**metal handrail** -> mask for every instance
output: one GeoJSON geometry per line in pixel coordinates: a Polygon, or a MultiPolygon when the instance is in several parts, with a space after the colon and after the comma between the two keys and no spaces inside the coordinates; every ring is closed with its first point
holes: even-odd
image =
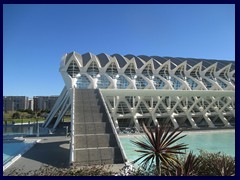
{"type": "Polygon", "coordinates": [[[109,120],[113,130],[113,132],[116,138],[117,142],[118,145],[122,154],[125,164],[129,163],[129,160],[128,162],[127,157],[126,155],[123,147],[120,141],[118,134],[114,125],[112,121],[112,119],[106,104],[102,94],[100,90],[98,88],[99,93],[101,97],[107,113],[109,120]]]}
{"type": "Polygon", "coordinates": [[[75,112],[75,89],[73,86],[72,90],[73,94],[72,92],[72,105],[71,120],[71,137],[70,152],[70,164],[74,162],[74,134],[75,134],[74,130],[75,116],[74,118],[75,114],[74,116],[75,112]]]}

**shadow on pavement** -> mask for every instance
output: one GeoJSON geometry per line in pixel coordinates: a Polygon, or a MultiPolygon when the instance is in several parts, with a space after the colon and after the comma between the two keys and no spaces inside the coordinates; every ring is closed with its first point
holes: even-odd
{"type": "Polygon", "coordinates": [[[54,142],[38,143],[32,148],[23,155],[22,157],[37,161],[41,163],[47,164],[52,166],[60,168],[61,167],[68,167],[69,165],[69,157],[70,153],[69,146],[69,141],[65,140],[67,141],[54,142]]]}

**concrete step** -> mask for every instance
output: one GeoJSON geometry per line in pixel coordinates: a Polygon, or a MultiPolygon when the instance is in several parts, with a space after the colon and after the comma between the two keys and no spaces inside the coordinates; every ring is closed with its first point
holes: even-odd
{"type": "Polygon", "coordinates": [[[107,147],[105,148],[97,148],[79,149],[75,149],[75,162],[79,165],[88,165],[105,164],[116,164],[123,163],[123,161],[120,150],[118,147],[107,147]]]}
{"type": "Polygon", "coordinates": [[[104,122],[89,122],[87,123],[81,123],[75,124],[75,135],[82,134],[101,134],[106,133],[108,134],[113,132],[110,123],[104,122]]]}
{"type": "Polygon", "coordinates": [[[96,122],[106,122],[108,120],[108,116],[106,114],[94,113],[87,113],[83,114],[79,113],[81,114],[75,114],[75,123],[81,123],[96,122]]]}
{"type": "Polygon", "coordinates": [[[104,105],[102,100],[98,89],[95,90],[91,89],[75,89],[75,96],[74,129],[74,163],[81,165],[106,164],[110,164],[123,163],[122,155],[117,143],[115,135],[113,134],[113,130],[104,105]]]}
{"type": "Polygon", "coordinates": [[[75,148],[91,148],[98,147],[96,148],[103,147],[117,147],[118,145],[115,138],[114,134],[90,134],[88,135],[75,135],[74,140],[75,144],[75,148]]]}

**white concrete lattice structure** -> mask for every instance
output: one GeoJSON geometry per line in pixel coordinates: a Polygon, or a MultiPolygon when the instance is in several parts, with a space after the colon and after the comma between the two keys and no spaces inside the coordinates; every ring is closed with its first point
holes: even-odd
{"type": "Polygon", "coordinates": [[[128,55],[122,56],[118,54],[111,55],[103,54],[95,55],[88,53],[81,55],[75,52],[63,55],[61,63],[60,70],[65,83],[65,87],[44,124],[46,128],[53,120],[54,116],[58,116],[53,126],[54,129],[58,125],[66,111],[70,109],[73,99],[71,96],[73,88],[90,89],[94,89],[99,88],[107,105],[117,131],[130,127],[134,127],[140,131],[140,125],[143,121],[148,126],[153,126],[168,122],[175,128],[179,127],[188,127],[192,128],[207,127],[219,127],[223,126],[228,127],[235,126],[235,61],[211,60],[187,58],[160,57],[158,56],[138,56],[128,55]]]}

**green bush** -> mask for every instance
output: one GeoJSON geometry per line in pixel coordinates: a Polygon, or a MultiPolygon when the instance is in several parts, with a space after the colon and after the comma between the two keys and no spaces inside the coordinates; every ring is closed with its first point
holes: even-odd
{"type": "Polygon", "coordinates": [[[199,158],[201,162],[200,163],[200,167],[198,173],[199,176],[234,176],[235,174],[235,158],[231,156],[229,156],[220,152],[216,153],[211,153],[201,150],[200,149],[200,153],[199,158]]]}
{"type": "Polygon", "coordinates": [[[10,172],[7,172],[9,173],[4,175],[7,176],[113,176],[114,174],[115,173],[108,169],[111,167],[109,166],[100,165],[96,166],[84,166],[77,168],[78,167],[62,168],[57,168],[52,166],[44,165],[39,169],[34,171],[24,172],[23,170],[19,169],[14,169],[10,172]]]}
{"type": "Polygon", "coordinates": [[[15,112],[14,114],[13,112],[12,119],[20,119],[20,113],[19,112],[15,112]]]}
{"type": "MultiPolygon", "coordinates": [[[[216,153],[211,153],[206,151],[200,150],[200,155],[196,156],[197,162],[198,160],[197,166],[194,167],[193,164],[186,161],[186,155],[178,155],[177,158],[180,162],[180,166],[176,164],[175,165],[177,166],[170,167],[166,167],[161,170],[163,170],[161,175],[164,176],[234,176],[235,174],[235,158],[233,157],[220,152],[216,153]],[[189,169],[190,166],[192,168],[191,173],[187,173],[185,169],[189,169]]],[[[149,169],[147,169],[141,166],[134,172],[129,175],[132,176],[155,176],[156,174],[154,165],[153,163],[149,169]]]]}
{"type": "MultiPolygon", "coordinates": [[[[179,161],[184,166],[180,166],[182,171],[182,172],[173,174],[169,173],[167,174],[164,168],[161,175],[166,175],[170,176],[174,175],[187,176],[235,176],[235,158],[224,154],[219,152],[220,153],[211,153],[201,150],[197,158],[200,162],[196,169],[194,167],[194,174],[188,173],[181,173],[187,170],[191,166],[193,168],[192,163],[188,163],[185,155],[178,156],[179,161]],[[187,167],[186,165],[191,165],[187,167]]],[[[7,176],[113,176],[117,174],[110,170],[111,165],[107,166],[105,165],[91,166],[74,167],[66,168],[58,168],[44,165],[40,169],[33,171],[25,172],[20,169],[14,169],[6,174],[3,175],[7,176]]],[[[150,168],[145,168],[140,166],[138,169],[128,174],[128,176],[154,176],[157,174],[155,165],[152,163],[150,168]]]]}

